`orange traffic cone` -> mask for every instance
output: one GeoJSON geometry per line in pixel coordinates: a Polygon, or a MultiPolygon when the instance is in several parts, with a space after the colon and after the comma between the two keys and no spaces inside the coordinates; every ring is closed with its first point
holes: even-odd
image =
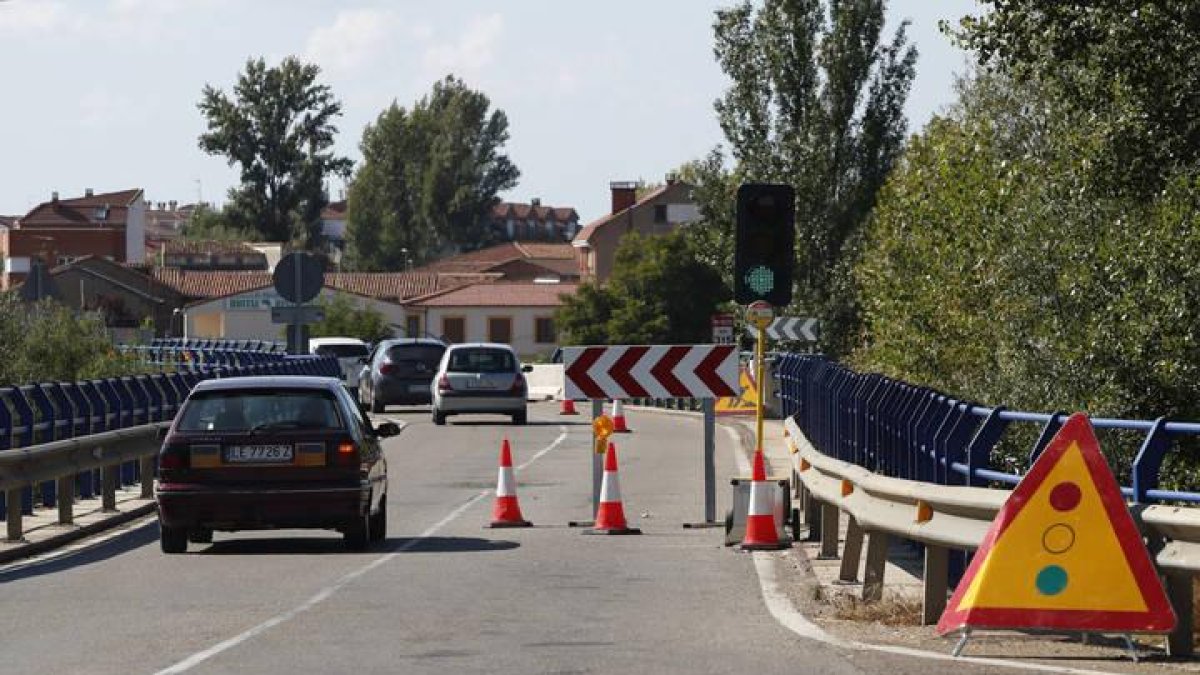
{"type": "Polygon", "coordinates": [[[560,415],[577,415],[578,413],[575,407],[574,400],[565,398],[561,400],[560,415]]]}
{"type": "Polygon", "coordinates": [[[628,433],[631,431],[627,426],[624,414],[622,400],[616,399],[613,403],[613,433],[628,433]]]}
{"type": "Polygon", "coordinates": [[[620,494],[616,449],[614,444],[609,443],[605,457],[605,464],[599,503],[593,528],[584,530],[584,534],[638,535],[642,534],[640,529],[628,527],[620,494]]]}
{"type": "Polygon", "coordinates": [[[774,550],[787,548],[788,544],[780,540],[775,522],[772,486],[767,482],[763,454],[761,448],[755,452],[747,518],[745,526],[745,536],[740,546],[741,550],[774,550]]]}
{"type": "Polygon", "coordinates": [[[510,444],[506,437],[502,444],[496,494],[493,511],[493,520],[489,527],[493,528],[530,527],[532,523],[524,519],[521,513],[516,492],[516,484],[513,472],[510,444]]]}

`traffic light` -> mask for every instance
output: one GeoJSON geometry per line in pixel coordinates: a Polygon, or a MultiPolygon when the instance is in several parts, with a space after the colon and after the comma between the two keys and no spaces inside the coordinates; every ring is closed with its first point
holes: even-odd
{"type": "Polygon", "coordinates": [[[795,191],[790,185],[747,183],[740,186],[737,193],[734,286],[735,301],[743,306],[762,299],[775,307],[784,307],[791,303],[795,237],[795,191]]]}

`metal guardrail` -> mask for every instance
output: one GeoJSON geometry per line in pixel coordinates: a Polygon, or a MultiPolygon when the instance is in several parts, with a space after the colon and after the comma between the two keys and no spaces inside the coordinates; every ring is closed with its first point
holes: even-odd
{"type": "MultiPolygon", "coordinates": [[[[1066,416],[1011,413],[1006,421],[997,410],[959,402],[932,391],[873,375],[858,375],[818,357],[787,356],[779,362],[780,397],[789,416],[785,423],[787,441],[792,451],[810,538],[820,539],[822,557],[838,558],[840,513],[850,516],[839,575],[843,581],[857,581],[864,541],[867,547],[863,578],[863,598],[868,601],[881,599],[889,537],[900,537],[924,546],[924,580],[923,622],[935,624],[945,606],[951,575],[951,551],[972,551],[979,547],[994,517],[1008,497],[1008,490],[982,486],[1015,484],[1021,476],[991,470],[986,460],[1009,422],[1037,421],[1044,425],[1029,461],[1033,462],[1066,416]],[[892,388],[892,398],[879,390],[892,388]]],[[[1200,509],[1176,505],[1146,504],[1144,500],[1192,501],[1190,493],[1150,490],[1169,445],[1167,434],[1195,433],[1198,425],[1102,419],[1097,427],[1139,429],[1148,432],[1134,465],[1135,486],[1124,490],[1132,500],[1130,510],[1161,573],[1180,624],[1166,639],[1169,654],[1193,653],[1193,585],[1200,568],[1200,509]]]]}
{"type": "Polygon", "coordinates": [[[94,498],[99,491],[104,509],[114,509],[116,487],[141,483],[143,496],[151,497],[152,481],[141,478],[154,475],[158,429],[170,423],[178,409],[195,384],[205,379],[257,375],[305,375],[341,377],[336,358],[316,356],[281,357],[236,365],[202,365],[183,371],[75,382],[40,383],[20,386],[0,386],[0,518],[6,519],[8,541],[22,540],[22,515],[33,515],[36,500],[44,508],[59,508],[59,523],[71,523],[74,500],[94,498]]]}

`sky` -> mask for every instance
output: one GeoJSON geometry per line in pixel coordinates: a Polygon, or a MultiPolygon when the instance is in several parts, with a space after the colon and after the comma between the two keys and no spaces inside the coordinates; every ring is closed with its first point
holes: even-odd
{"type": "MultiPolygon", "coordinates": [[[[508,154],[522,172],[518,186],[500,197],[521,203],[539,197],[544,205],[575,207],[585,223],[608,212],[610,181],[639,180],[657,182],[682,163],[702,156],[724,140],[712,106],[728,85],[712,54],[714,11],[733,0],[607,0],[603,2],[548,0],[453,0],[434,3],[405,0],[0,0],[0,215],[21,215],[58,191],[63,197],[141,187],[150,202],[223,202],[228,189],[239,181],[236,168],[196,147],[206,124],[195,106],[206,83],[229,92],[248,58],[262,56],[273,64],[292,54],[322,67],[321,79],[344,104],[335,151],[358,162],[362,129],[393,101],[407,107],[429,92],[435,81],[452,72],[486,95],[510,120],[508,154]]],[[[907,111],[912,132],[953,101],[953,76],[966,70],[967,56],[941,36],[936,23],[976,11],[975,0],[889,0],[887,36],[904,17],[912,21],[908,36],[921,53],[907,111]]],[[[344,186],[334,183],[331,196],[336,199],[344,186]]]]}

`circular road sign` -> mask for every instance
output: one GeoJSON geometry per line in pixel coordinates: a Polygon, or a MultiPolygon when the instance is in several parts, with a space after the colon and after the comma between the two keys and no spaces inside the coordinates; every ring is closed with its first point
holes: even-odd
{"type": "Polygon", "coordinates": [[[765,329],[770,326],[774,318],[774,308],[768,303],[762,300],[751,303],[746,310],[746,320],[753,325],[759,328],[765,329]]]}
{"type": "Polygon", "coordinates": [[[313,299],[319,294],[324,284],[324,271],[322,263],[315,257],[307,253],[293,252],[282,258],[273,272],[274,289],[285,299],[294,303],[303,303],[313,299]]]}

